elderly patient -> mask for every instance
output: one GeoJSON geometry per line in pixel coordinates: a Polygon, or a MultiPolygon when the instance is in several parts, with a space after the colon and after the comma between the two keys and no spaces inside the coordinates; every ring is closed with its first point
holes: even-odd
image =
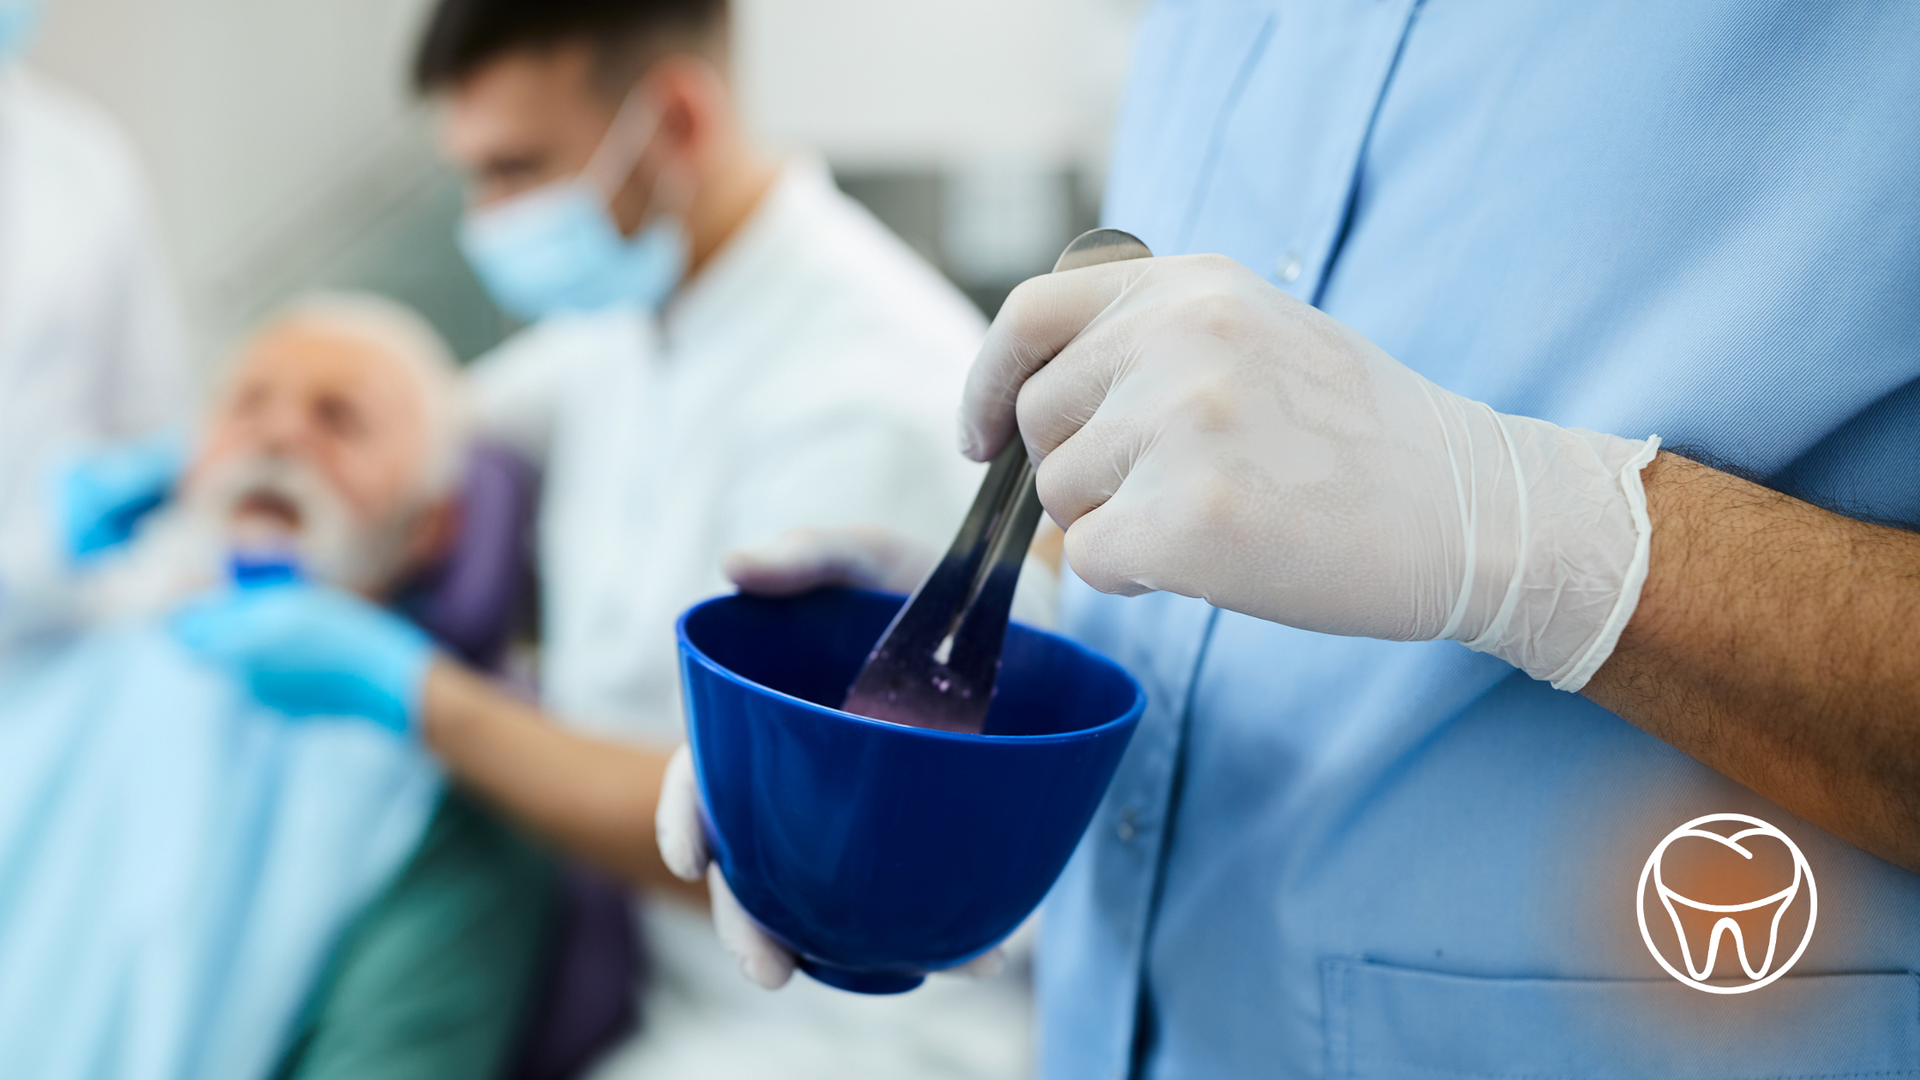
{"type": "Polygon", "coordinates": [[[458,517],[452,496],[462,455],[453,364],[437,338],[410,312],[366,296],[311,300],[272,322],[246,345],[213,399],[195,456],[175,495],[127,548],[63,590],[11,611],[13,645],[0,660],[0,1077],[219,1078],[494,1075],[512,1042],[550,899],[551,877],[542,858],[451,795],[416,741],[364,720],[353,702],[316,701],[297,718],[258,705],[256,688],[191,656],[181,645],[208,593],[304,588],[283,570],[382,600],[443,553],[458,517]]]}

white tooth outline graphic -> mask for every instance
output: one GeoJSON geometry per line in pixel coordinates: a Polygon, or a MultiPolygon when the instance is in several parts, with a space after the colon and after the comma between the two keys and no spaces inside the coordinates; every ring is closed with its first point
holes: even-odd
{"type": "Polygon", "coordinates": [[[1670,832],[1651,853],[1643,869],[1636,894],[1637,917],[1644,943],[1661,967],[1681,984],[1711,994],[1740,994],[1759,989],[1777,980],[1799,960],[1810,944],[1817,918],[1818,900],[1817,887],[1805,856],[1787,835],[1766,821],[1742,813],[1719,813],[1694,818],[1670,832]],[[1751,860],[1753,854],[1738,842],[1754,835],[1768,836],[1783,842],[1794,859],[1794,880],[1787,888],[1762,899],[1734,905],[1709,905],[1682,897],[1668,889],[1661,880],[1660,867],[1666,849],[1678,839],[1689,836],[1717,841],[1751,860]],[[1758,969],[1749,964],[1740,925],[1730,917],[1716,921],[1708,936],[1708,954],[1699,974],[1695,974],[1690,947],[1674,905],[1675,901],[1696,910],[1728,913],[1752,910],[1782,900],[1770,926],[1766,957],[1758,969]],[[1673,922],[1686,972],[1674,967],[1655,945],[1647,923],[1647,884],[1652,879],[1662,903],[1673,922]],[[1799,946],[1785,962],[1769,972],[1777,947],[1777,934],[1780,921],[1795,899],[1804,880],[1810,904],[1806,928],[1799,946]],[[1721,936],[1731,933],[1740,968],[1752,982],[1727,987],[1706,982],[1715,965],[1721,936]],[[1701,830],[1700,825],[1726,821],[1740,822],[1754,827],[1727,835],[1701,830]]]}

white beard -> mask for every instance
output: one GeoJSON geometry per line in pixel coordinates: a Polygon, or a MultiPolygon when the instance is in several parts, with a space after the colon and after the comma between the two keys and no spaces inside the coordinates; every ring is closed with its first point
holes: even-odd
{"type": "Polygon", "coordinates": [[[124,551],[104,560],[81,581],[81,608],[85,622],[94,623],[153,617],[171,610],[189,597],[209,591],[224,581],[227,574],[224,536],[175,506],[167,506],[146,519],[124,551]]]}
{"type": "Polygon", "coordinates": [[[369,594],[392,585],[406,568],[406,541],[420,511],[412,509],[366,524],[324,479],[298,459],[258,457],[237,458],[208,473],[190,496],[157,512],[145,522],[124,553],[105,562],[89,577],[82,606],[92,621],[156,616],[231,579],[235,558],[289,560],[308,580],[369,594]],[[235,516],[244,499],[264,494],[291,506],[298,513],[299,528],[291,530],[253,516],[235,516]]]}

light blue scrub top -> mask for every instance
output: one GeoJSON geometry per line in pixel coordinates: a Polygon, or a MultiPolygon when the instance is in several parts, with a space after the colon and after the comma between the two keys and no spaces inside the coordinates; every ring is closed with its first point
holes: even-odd
{"type": "MultiPolygon", "coordinates": [[[[1069,585],[1067,628],[1136,672],[1152,700],[1115,783],[1049,905],[1039,966],[1047,1078],[1339,1078],[1920,1077],[1920,878],[1856,849],[1576,696],[1452,643],[1407,644],[1311,635],[1164,594],[1120,600],[1069,585]],[[1660,970],[1638,937],[1637,874],[1660,838],[1691,817],[1728,810],[1756,815],[1784,829],[1805,852],[1819,885],[1820,917],[1810,948],[1788,977],[1755,993],[1716,997],[1684,987],[1660,970]]],[[[1512,413],[1700,449],[1857,514],[1920,521],[1920,4],[1773,2],[1522,3],[1505,0],[1332,0],[1220,3],[1163,1],[1143,18],[1103,216],[1164,254],[1221,251],[1342,319],[1439,384],[1512,413]]]]}

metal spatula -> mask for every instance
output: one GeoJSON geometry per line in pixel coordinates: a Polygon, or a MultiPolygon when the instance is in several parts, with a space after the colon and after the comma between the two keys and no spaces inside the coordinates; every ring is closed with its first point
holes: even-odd
{"type": "MultiPolygon", "coordinates": [[[[1042,510],[1024,443],[1017,435],[992,462],[975,501],[946,555],[894,618],[853,683],[842,708],[848,712],[905,725],[961,732],[981,733],[993,691],[1017,579],[1042,510]]],[[[1152,256],[1142,241],[1120,230],[1098,228],[1075,239],[1056,262],[1054,273],[1097,264],[1152,256]]]]}

